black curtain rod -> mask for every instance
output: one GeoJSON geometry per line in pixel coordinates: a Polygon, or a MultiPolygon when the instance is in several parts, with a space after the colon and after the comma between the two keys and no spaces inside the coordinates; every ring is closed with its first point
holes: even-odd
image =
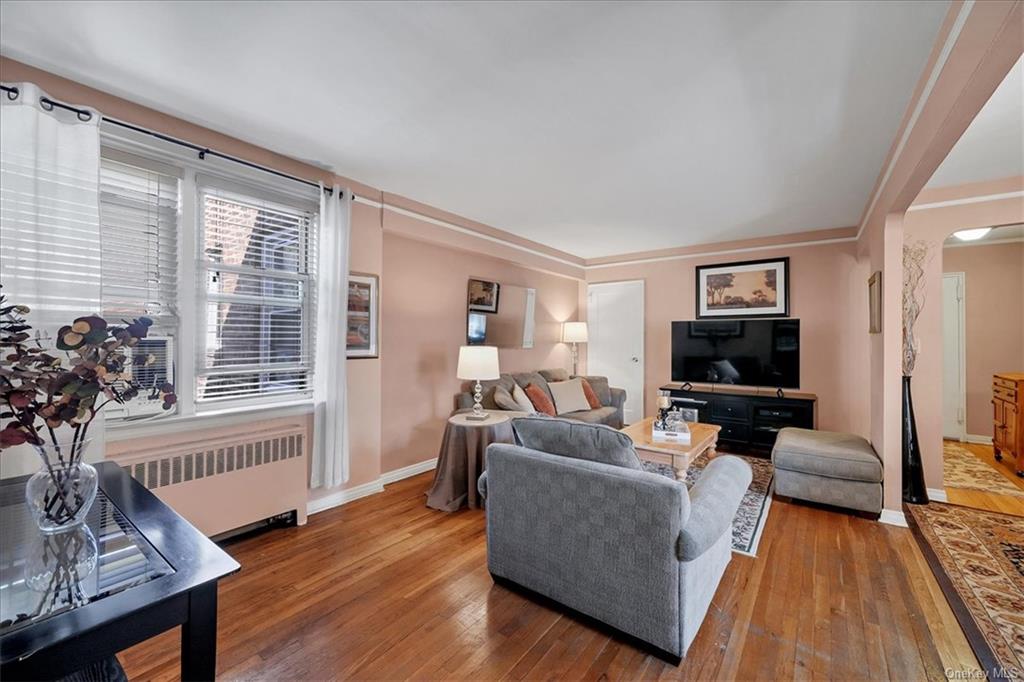
{"type": "MultiPolygon", "coordinates": [[[[215,157],[296,182],[310,186],[320,188],[318,183],[294,176],[229,155],[176,138],[108,117],[103,117],[102,121],[190,149],[196,152],[200,160],[205,160],[207,156],[215,157]]],[[[91,111],[74,107],[42,96],[39,102],[43,109],[51,112],[55,107],[76,113],[79,120],[86,122],[92,119],[93,115],[91,111]]],[[[8,100],[16,100],[20,96],[19,88],[0,85],[0,89],[7,93],[8,100]]],[[[333,194],[333,188],[326,186],[322,188],[329,194],[333,194]]],[[[343,191],[339,191],[339,196],[344,196],[343,191]]]]}

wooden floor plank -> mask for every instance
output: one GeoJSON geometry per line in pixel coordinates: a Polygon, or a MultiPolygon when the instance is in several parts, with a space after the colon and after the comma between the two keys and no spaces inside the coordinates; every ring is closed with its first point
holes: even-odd
{"type": "MultiPolygon", "coordinates": [[[[659,659],[617,634],[493,583],[487,571],[483,513],[477,510],[446,514],[424,508],[422,492],[430,483],[429,473],[388,486],[385,492],[311,517],[306,527],[273,530],[224,545],[244,568],[221,584],[217,667],[221,679],[301,680],[312,679],[610,679],[930,679],[947,667],[962,669],[978,666],[909,531],[840,513],[778,499],[773,502],[757,558],[734,555],[687,657],[677,666],[659,659]]],[[[175,680],[179,672],[177,629],[119,655],[132,680],[175,680]]]]}

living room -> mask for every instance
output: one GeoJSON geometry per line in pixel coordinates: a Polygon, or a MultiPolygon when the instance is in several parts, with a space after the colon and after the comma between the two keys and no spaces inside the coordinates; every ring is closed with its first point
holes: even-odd
{"type": "Polygon", "coordinates": [[[1004,248],[1011,272],[1024,221],[1023,4],[999,2],[803,3],[138,3],[4,2],[0,39],[3,164],[0,277],[4,323],[0,661],[4,679],[391,679],[645,677],[930,679],[981,674],[1010,680],[1024,665],[1019,618],[1024,487],[1018,485],[1024,330],[1013,284],[985,296],[1014,313],[980,321],[983,274],[965,256],[1004,248]],[[955,363],[943,273],[964,275],[967,300],[955,363]],[[941,531],[953,518],[977,532],[969,554],[941,531]],[[971,248],[956,245],[969,230],[990,230],[971,248]],[[1004,322],[995,345],[982,330],[1004,322]]]}

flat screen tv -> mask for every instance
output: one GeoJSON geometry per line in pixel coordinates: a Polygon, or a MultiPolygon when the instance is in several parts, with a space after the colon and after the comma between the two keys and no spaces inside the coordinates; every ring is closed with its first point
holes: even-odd
{"type": "Polygon", "coordinates": [[[712,383],[795,389],[800,386],[800,323],[798,319],[758,320],[677,321],[672,323],[672,378],[673,382],[712,383]]]}

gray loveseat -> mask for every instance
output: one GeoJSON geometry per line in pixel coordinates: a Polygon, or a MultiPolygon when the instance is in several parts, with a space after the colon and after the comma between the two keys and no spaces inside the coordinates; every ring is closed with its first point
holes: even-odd
{"type": "MultiPolygon", "coordinates": [[[[610,387],[607,377],[595,376],[585,376],[596,394],[602,406],[600,408],[564,414],[560,417],[588,423],[604,424],[619,429],[624,425],[623,416],[623,408],[626,398],[626,390],[610,387]]],[[[481,382],[483,389],[482,405],[485,410],[503,410],[494,400],[494,388],[499,385],[511,392],[514,383],[525,389],[530,383],[535,384],[547,393],[548,397],[552,397],[548,385],[548,381],[564,381],[571,378],[566,369],[548,369],[534,372],[504,374],[497,380],[481,382]]],[[[456,395],[456,409],[461,411],[473,407],[472,383],[468,383],[463,386],[463,392],[456,395]]]]}
{"type": "Polygon", "coordinates": [[[673,659],[683,657],[697,633],[731,557],[732,520],[751,479],[750,467],[738,457],[720,456],[710,463],[689,493],[683,483],[643,470],[628,436],[607,427],[549,419],[513,419],[517,441],[546,448],[557,453],[512,444],[491,444],[487,451],[487,468],[477,485],[486,502],[488,566],[491,574],[555,601],[639,639],[673,659]]]}

